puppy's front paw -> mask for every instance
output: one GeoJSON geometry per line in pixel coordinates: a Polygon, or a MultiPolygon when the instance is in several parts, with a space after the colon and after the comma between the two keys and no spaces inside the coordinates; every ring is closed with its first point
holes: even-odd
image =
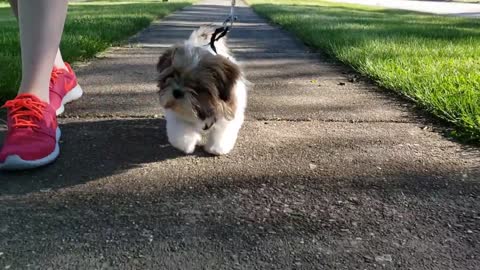
{"type": "Polygon", "coordinates": [[[194,152],[196,144],[183,145],[174,143],[171,143],[175,148],[187,154],[192,154],[194,152]]]}
{"type": "Polygon", "coordinates": [[[204,150],[211,154],[216,155],[223,155],[227,154],[233,149],[233,145],[231,144],[226,144],[215,143],[211,144],[208,144],[204,146],[204,150]]]}
{"type": "Polygon", "coordinates": [[[193,153],[198,142],[200,138],[192,138],[188,140],[169,140],[170,144],[179,150],[187,154],[191,154],[193,153]]]}

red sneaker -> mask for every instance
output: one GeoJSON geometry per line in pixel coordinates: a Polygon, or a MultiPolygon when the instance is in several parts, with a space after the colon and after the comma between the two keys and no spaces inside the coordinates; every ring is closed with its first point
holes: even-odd
{"type": "Polygon", "coordinates": [[[7,125],[8,129],[3,146],[0,152],[0,169],[11,170],[27,169],[34,168],[48,164],[55,160],[59,154],[59,148],[60,130],[58,126],[55,111],[49,104],[42,101],[35,96],[30,94],[21,94],[14,99],[6,102],[3,108],[7,108],[7,125]]]}
{"type": "Polygon", "coordinates": [[[56,115],[61,115],[64,111],[64,105],[68,103],[78,99],[82,96],[83,92],[79,84],[78,84],[76,76],[69,64],[65,62],[66,69],[53,68],[51,75],[50,86],[50,104],[54,109],[56,111],[56,115]]]}

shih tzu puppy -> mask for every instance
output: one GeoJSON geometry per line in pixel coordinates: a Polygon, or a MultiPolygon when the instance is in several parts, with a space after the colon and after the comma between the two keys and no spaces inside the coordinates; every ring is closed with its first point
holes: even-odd
{"type": "Polygon", "coordinates": [[[168,140],[176,148],[186,153],[192,153],[197,145],[202,145],[202,134],[206,135],[204,149],[208,152],[215,155],[221,155],[229,153],[234,147],[238,133],[244,121],[244,113],[247,101],[247,82],[240,67],[229,53],[223,38],[215,42],[216,52],[208,45],[216,28],[204,26],[192,33],[189,39],[182,44],[171,47],[160,57],[157,66],[159,77],[158,81],[160,105],[164,107],[168,140]]]}

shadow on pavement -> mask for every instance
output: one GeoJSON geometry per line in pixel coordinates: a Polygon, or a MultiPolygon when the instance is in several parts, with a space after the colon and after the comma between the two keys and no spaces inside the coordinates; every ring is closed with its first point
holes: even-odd
{"type": "Polygon", "coordinates": [[[168,145],[164,119],[144,119],[74,120],[68,119],[62,126],[61,155],[56,162],[46,167],[31,171],[17,172],[0,172],[0,195],[16,195],[60,190],[71,187],[75,190],[90,189],[97,186],[101,191],[113,186],[119,193],[137,189],[143,193],[151,190],[164,190],[224,183],[234,179],[254,183],[265,178],[277,181],[313,181],[314,184],[328,185],[349,179],[346,184],[370,187],[377,186],[385,190],[396,189],[408,193],[429,193],[444,190],[454,193],[461,189],[475,191],[480,171],[473,171],[472,166],[478,158],[478,152],[472,151],[472,157],[460,156],[458,145],[440,139],[434,133],[429,134],[410,124],[392,123],[358,123],[354,124],[317,122],[277,122],[247,121],[240,135],[237,146],[230,155],[218,158],[209,156],[199,147],[194,155],[185,155],[168,145]],[[319,170],[309,170],[310,163],[315,163],[319,170]],[[82,186],[90,181],[92,185],[82,186]]]}
{"type": "MultiPolygon", "coordinates": [[[[480,234],[466,232],[478,230],[478,199],[478,183],[457,182],[445,187],[433,176],[416,173],[406,173],[389,179],[409,182],[409,184],[385,182],[380,178],[358,177],[356,184],[346,180],[317,177],[301,180],[286,172],[277,176],[261,176],[229,175],[229,181],[215,181],[198,177],[193,184],[177,189],[144,189],[139,186],[112,190],[107,187],[77,192],[46,192],[10,199],[6,197],[0,201],[0,240],[0,247],[5,249],[1,260],[15,267],[29,264],[64,268],[99,268],[107,265],[121,268],[132,264],[144,269],[197,269],[198,264],[214,270],[220,265],[228,269],[253,269],[257,265],[289,269],[296,269],[288,266],[300,264],[308,269],[335,268],[339,260],[367,268],[378,254],[392,254],[395,266],[417,269],[425,260],[443,270],[453,260],[460,269],[473,269],[480,234]]],[[[150,158],[130,157],[139,161],[164,158],[151,153],[149,149],[142,147],[150,158]]],[[[117,157],[116,161],[128,167],[133,165],[117,157]]]]}
{"type": "MultiPolygon", "coordinates": [[[[164,119],[124,119],[122,120],[115,120],[71,122],[62,125],[61,153],[56,162],[43,168],[30,171],[16,172],[0,172],[0,194],[20,194],[58,188],[78,185],[107,176],[111,176],[140,166],[147,163],[163,161],[179,157],[185,155],[169,145],[166,134],[164,119]]],[[[197,156],[208,156],[199,149],[197,156]]]]}

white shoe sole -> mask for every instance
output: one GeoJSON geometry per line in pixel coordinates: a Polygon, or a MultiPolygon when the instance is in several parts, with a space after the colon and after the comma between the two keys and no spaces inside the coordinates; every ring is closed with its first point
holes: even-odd
{"type": "Polygon", "coordinates": [[[56,114],[57,116],[63,113],[65,109],[64,105],[78,99],[83,95],[83,91],[79,84],[73,88],[73,89],[66,94],[62,100],[61,106],[56,110],[56,114]]]}
{"type": "Polygon", "coordinates": [[[0,170],[20,170],[31,169],[43,166],[48,164],[54,161],[58,157],[60,152],[59,141],[61,136],[61,132],[59,127],[57,127],[56,134],[56,143],[54,151],[46,157],[36,160],[23,160],[20,156],[16,155],[12,155],[7,157],[4,163],[0,163],[0,170]]]}

